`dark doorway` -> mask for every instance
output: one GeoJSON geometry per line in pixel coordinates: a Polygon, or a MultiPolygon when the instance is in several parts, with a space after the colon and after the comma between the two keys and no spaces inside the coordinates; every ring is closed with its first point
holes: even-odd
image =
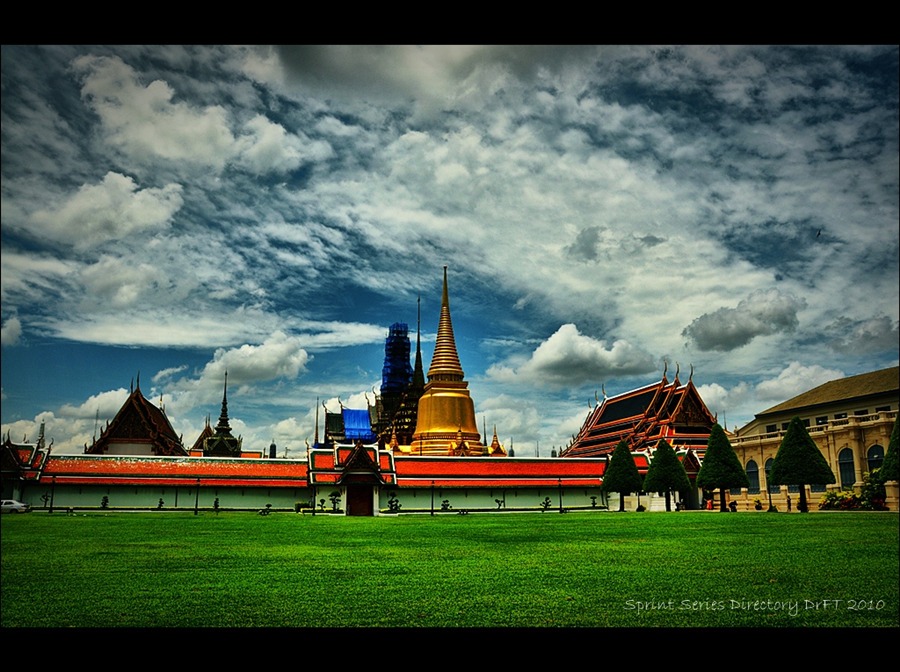
{"type": "Polygon", "coordinates": [[[366,485],[347,485],[347,514],[353,516],[374,516],[373,495],[372,486],[366,485]]]}

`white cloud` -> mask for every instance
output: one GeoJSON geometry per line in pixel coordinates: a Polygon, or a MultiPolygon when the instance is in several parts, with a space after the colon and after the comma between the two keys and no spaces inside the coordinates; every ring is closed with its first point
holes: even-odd
{"type": "Polygon", "coordinates": [[[656,362],[650,354],[624,340],[617,340],[608,347],[606,341],[595,339],[580,333],[575,324],[564,324],[552,335],[535,349],[529,360],[517,366],[493,365],[487,371],[488,377],[503,381],[556,386],[561,385],[576,386],[591,382],[599,384],[606,378],[632,375],[638,373],[648,373],[656,369],[656,362]]]}
{"type": "Polygon", "coordinates": [[[21,322],[18,317],[13,316],[9,318],[4,322],[0,331],[0,343],[5,346],[10,346],[15,345],[18,343],[22,333],[22,327],[21,322]]]}
{"type": "Polygon", "coordinates": [[[843,378],[845,374],[840,370],[828,369],[819,365],[805,366],[794,360],[776,378],[763,381],[756,385],[756,393],[759,399],[780,402],[784,401],[832,380],[843,378]]]}
{"type": "Polygon", "coordinates": [[[35,211],[29,218],[28,223],[30,231],[54,241],[73,245],[76,249],[83,250],[143,232],[163,230],[169,226],[174,215],[182,206],[183,202],[181,185],[169,184],[162,188],[139,189],[131,177],[110,171],[98,185],[83,185],[77,192],[53,207],[35,211]]]}
{"type": "Polygon", "coordinates": [[[142,160],[152,157],[209,166],[220,171],[233,153],[234,139],[228,124],[228,113],[221,106],[194,107],[184,102],[172,102],[176,92],[164,81],[156,80],[145,86],[141,83],[135,70],[117,57],[82,56],[73,61],[73,69],[82,76],[82,97],[101,118],[108,141],[132,157],[142,160]]]}
{"type": "Polygon", "coordinates": [[[128,397],[129,392],[123,388],[99,393],[90,397],[84,402],[78,406],[66,404],[61,407],[58,413],[59,417],[69,419],[90,419],[98,416],[101,420],[105,418],[110,419],[116,415],[128,397]]]}
{"type": "Polygon", "coordinates": [[[313,141],[304,135],[287,133],[283,126],[271,122],[261,115],[257,115],[245,124],[245,133],[237,139],[235,147],[240,164],[255,174],[264,174],[269,172],[284,173],[295,169],[305,162],[316,162],[325,160],[332,156],[333,150],[326,141],[313,141]]]}
{"type": "Polygon", "coordinates": [[[281,377],[293,379],[305,371],[309,356],[306,350],[301,347],[301,339],[276,331],[260,345],[246,344],[234,349],[219,349],[215,352],[213,360],[205,365],[200,381],[212,381],[221,384],[227,371],[230,384],[238,385],[260,381],[266,381],[281,377]]]}

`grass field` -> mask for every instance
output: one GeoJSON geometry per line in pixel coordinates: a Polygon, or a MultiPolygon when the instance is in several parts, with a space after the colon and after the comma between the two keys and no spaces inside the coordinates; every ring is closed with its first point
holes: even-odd
{"type": "Polygon", "coordinates": [[[501,628],[612,627],[830,627],[898,627],[898,514],[855,512],[797,514],[680,512],[676,513],[558,513],[413,516],[362,518],[322,515],[223,513],[219,515],[175,512],[57,514],[38,513],[2,516],[2,627],[431,627],[501,628]]]}

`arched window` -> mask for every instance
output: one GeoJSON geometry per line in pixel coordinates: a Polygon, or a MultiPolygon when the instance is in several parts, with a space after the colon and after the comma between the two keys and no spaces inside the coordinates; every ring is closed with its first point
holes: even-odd
{"type": "Polygon", "coordinates": [[[765,470],[767,486],[767,492],[773,494],[778,494],[780,490],[779,486],[771,483],[770,475],[773,462],[774,462],[773,458],[768,458],[765,463],[765,470]]]}
{"type": "Polygon", "coordinates": [[[853,453],[850,448],[844,448],[839,453],[838,460],[841,490],[852,490],[855,480],[855,475],[853,453]]]}
{"type": "Polygon", "coordinates": [[[867,454],[867,458],[868,470],[870,473],[876,469],[880,468],[882,466],[885,452],[883,447],[877,444],[875,444],[868,449],[867,454]]]}
{"type": "Polygon", "coordinates": [[[758,467],[755,461],[751,459],[748,462],[746,466],[746,473],[749,485],[748,494],[756,494],[760,493],[759,474],[758,467]]]}

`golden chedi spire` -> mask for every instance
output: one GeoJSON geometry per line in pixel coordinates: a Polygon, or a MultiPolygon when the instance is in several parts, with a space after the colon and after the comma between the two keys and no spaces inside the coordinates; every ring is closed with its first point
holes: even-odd
{"type": "Polygon", "coordinates": [[[427,376],[429,383],[433,380],[454,381],[461,381],[465,378],[459,359],[454,336],[450,313],[447,280],[447,267],[444,265],[443,291],[440,317],[434,353],[427,376]]]}
{"type": "Polygon", "coordinates": [[[419,403],[416,428],[411,448],[412,454],[447,454],[451,451],[458,453],[462,442],[466,454],[481,454],[484,448],[475,418],[474,403],[470,396],[459,359],[450,315],[446,265],[444,269],[442,304],[434,353],[428,373],[428,382],[419,403]]]}

